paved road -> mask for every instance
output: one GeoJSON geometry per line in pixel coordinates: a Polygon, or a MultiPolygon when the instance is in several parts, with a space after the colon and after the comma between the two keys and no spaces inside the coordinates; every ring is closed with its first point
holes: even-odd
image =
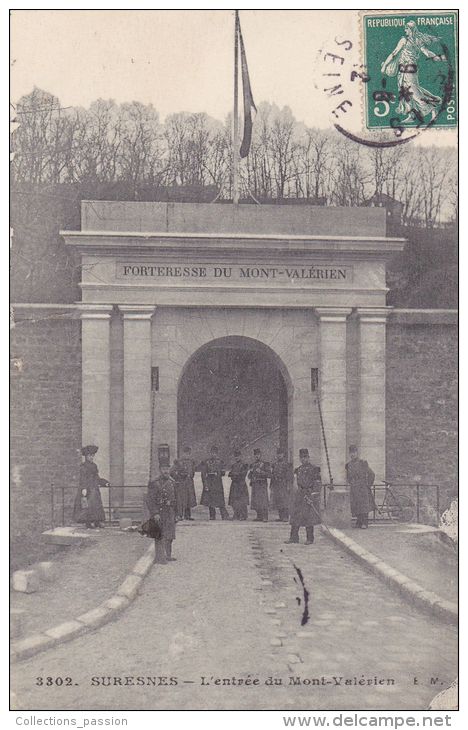
{"type": "Polygon", "coordinates": [[[16,709],[80,710],[171,709],[282,709],[287,710],[426,709],[434,695],[452,682],[456,674],[456,629],[413,609],[320,533],[313,547],[282,544],[288,533],[288,525],[198,521],[178,527],[174,564],[153,567],[138,598],[119,620],[94,632],[13,666],[12,681],[16,709]],[[72,677],[72,687],[36,686],[36,677],[72,677]],[[134,686],[102,686],[110,678],[144,678],[134,686]],[[308,608],[310,617],[303,627],[304,591],[296,566],[309,593],[308,608]],[[174,677],[174,686],[153,686],[154,677],[174,677]],[[216,685],[216,677],[232,682],[216,685]],[[259,683],[248,685],[238,683],[250,679],[259,683]],[[267,678],[274,677],[278,684],[270,686],[267,678]],[[439,682],[430,686],[431,676],[439,682]]]}
{"type": "Polygon", "coordinates": [[[79,545],[62,548],[62,552],[55,555],[53,561],[57,568],[58,579],[43,583],[40,591],[28,594],[15,591],[10,592],[11,608],[18,608],[25,611],[23,629],[25,637],[48,629],[92,609],[113,595],[140,557],[148,548],[148,541],[138,535],[123,533],[115,529],[87,530],[88,537],[79,545]]]}

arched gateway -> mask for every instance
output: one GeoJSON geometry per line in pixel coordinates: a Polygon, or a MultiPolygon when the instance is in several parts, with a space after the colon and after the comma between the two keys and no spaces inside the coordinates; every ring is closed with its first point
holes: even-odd
{"type": "Polygon", "coordinates": [[[172,456],[178,453],[180,386],[194,358],[214,347],[253,349],[275,363],[285,383],[287,407],[279,428],[292,458],[300,447],[308,447],[314,460],[321,462],[324,476],[328,474],[312,382],[317,376],[332,473],[336,484],[343,480],[347,446],[356,441],[380,478],[385,474],[385,392],[386,260],[403,247],[403,239],[386,238],[385,209],[333,207],[142,203],[94,201],[82,203],[82,230],[62,232],[66,242],[80,252],[82,269],[82,441],[99,443],[99,468],[115,484],[134,485],[147,483],[151,443],[152,383],[154,388],[154,443],[169,443],[172,456]]]}
{"type": "MultiPolygon", "coordinates": [[[[263,340],[269,340],[268,332],[257,332],[257,339],[247,335],[228,335],[211,340],[204,344],[189,357],[182,369],[178,389],[178,446],[188,443],[195,447],[195,458],[206,454],[212,441],[223,446],[224,454],[232,456],[233,448],[242,448],[246,457],[251,456],[249,447],[261,446],[270,460],[273,456],[275,447],[280,445],[286,453],[291,453],[289,446],[294,434],[294,419],[293,415],[294,393],[293,382],[286,363],[275,350],[275,341],[268,345],[263,340]]],[[[246,331],[243,312],[239,311],[237,322],[239,332],[246,331]]]]}

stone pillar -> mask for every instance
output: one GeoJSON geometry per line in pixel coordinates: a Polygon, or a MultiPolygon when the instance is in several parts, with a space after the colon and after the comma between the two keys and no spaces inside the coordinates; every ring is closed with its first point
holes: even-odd
{"type": "MultiPolygon", "coordinates": [[[[346,367],[346,339],[347,317],[351,312],[351,308],[321,307],[314,310],[320,321],[320,359],[319,382],[321,404],[323,421],[332,476],[335,484],[345,484],[346,438],[346,412],[347,394],[346,367]]],[[[322,438],[322,480],[328,482],[329,476],[325,450],[322,438]]]]}
{"type": "MultiPolygon", "coordinates": [[[[118,305],[123,317],[124,368],[124,486],[147,485],[149,476],[151,417],[151,320],[155,307],[144,305],[118,305]]],[[[125,490],[125,503],[141,500],[140,490],[125,490]]]]}
{"type": "Polygon", "coordinates": [[[113,307],[109,305],[87,305],[81,305],[82,339],[82,445],[94,444],[99,447],[95,459],[101,478],[110,479],[110,320],[113,307]]]}
{"type": "Polygon", "coordinates": [[[385,438],[386,359],[385,351],[386,347],[386,320],[389,308],[358,308],[357,313],[359,320],[359,368],[360,392],[359,396],[360,408],[359,428],[360,432],[360,457],[368,461],[376,475],[376,482],[385,478],[385,451],[386,447],[385,438]]]}

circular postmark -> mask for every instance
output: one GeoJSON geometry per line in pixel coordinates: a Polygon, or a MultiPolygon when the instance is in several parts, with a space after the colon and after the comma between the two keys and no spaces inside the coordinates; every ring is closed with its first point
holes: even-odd
{"type": "Polygon", "coordinates": [[[337,36],[324,43],[317,57],[315,84],[328,108],[331,123],[339,133],[356,142],[371,147],[386,148],[408,143],[427,130],[456,127],[457,121],[456,79],[456,13],[397,13],[365,12],[359,17],[360,33],[350,33],[349,37],[337,36]]]}

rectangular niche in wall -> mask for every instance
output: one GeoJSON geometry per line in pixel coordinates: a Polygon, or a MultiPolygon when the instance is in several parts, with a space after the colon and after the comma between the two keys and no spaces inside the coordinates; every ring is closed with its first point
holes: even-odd
{"type": "Polygon", "coordinates": [[[319,368],[311,368],[311,391],[315,393],[318,389],[319,368]]]}
{"type": "Polygon", "coordinates": [[[152,367],[151,370],[151,388],[152,392],[156,392],[159,391],[159,367],[152,367]]]}

